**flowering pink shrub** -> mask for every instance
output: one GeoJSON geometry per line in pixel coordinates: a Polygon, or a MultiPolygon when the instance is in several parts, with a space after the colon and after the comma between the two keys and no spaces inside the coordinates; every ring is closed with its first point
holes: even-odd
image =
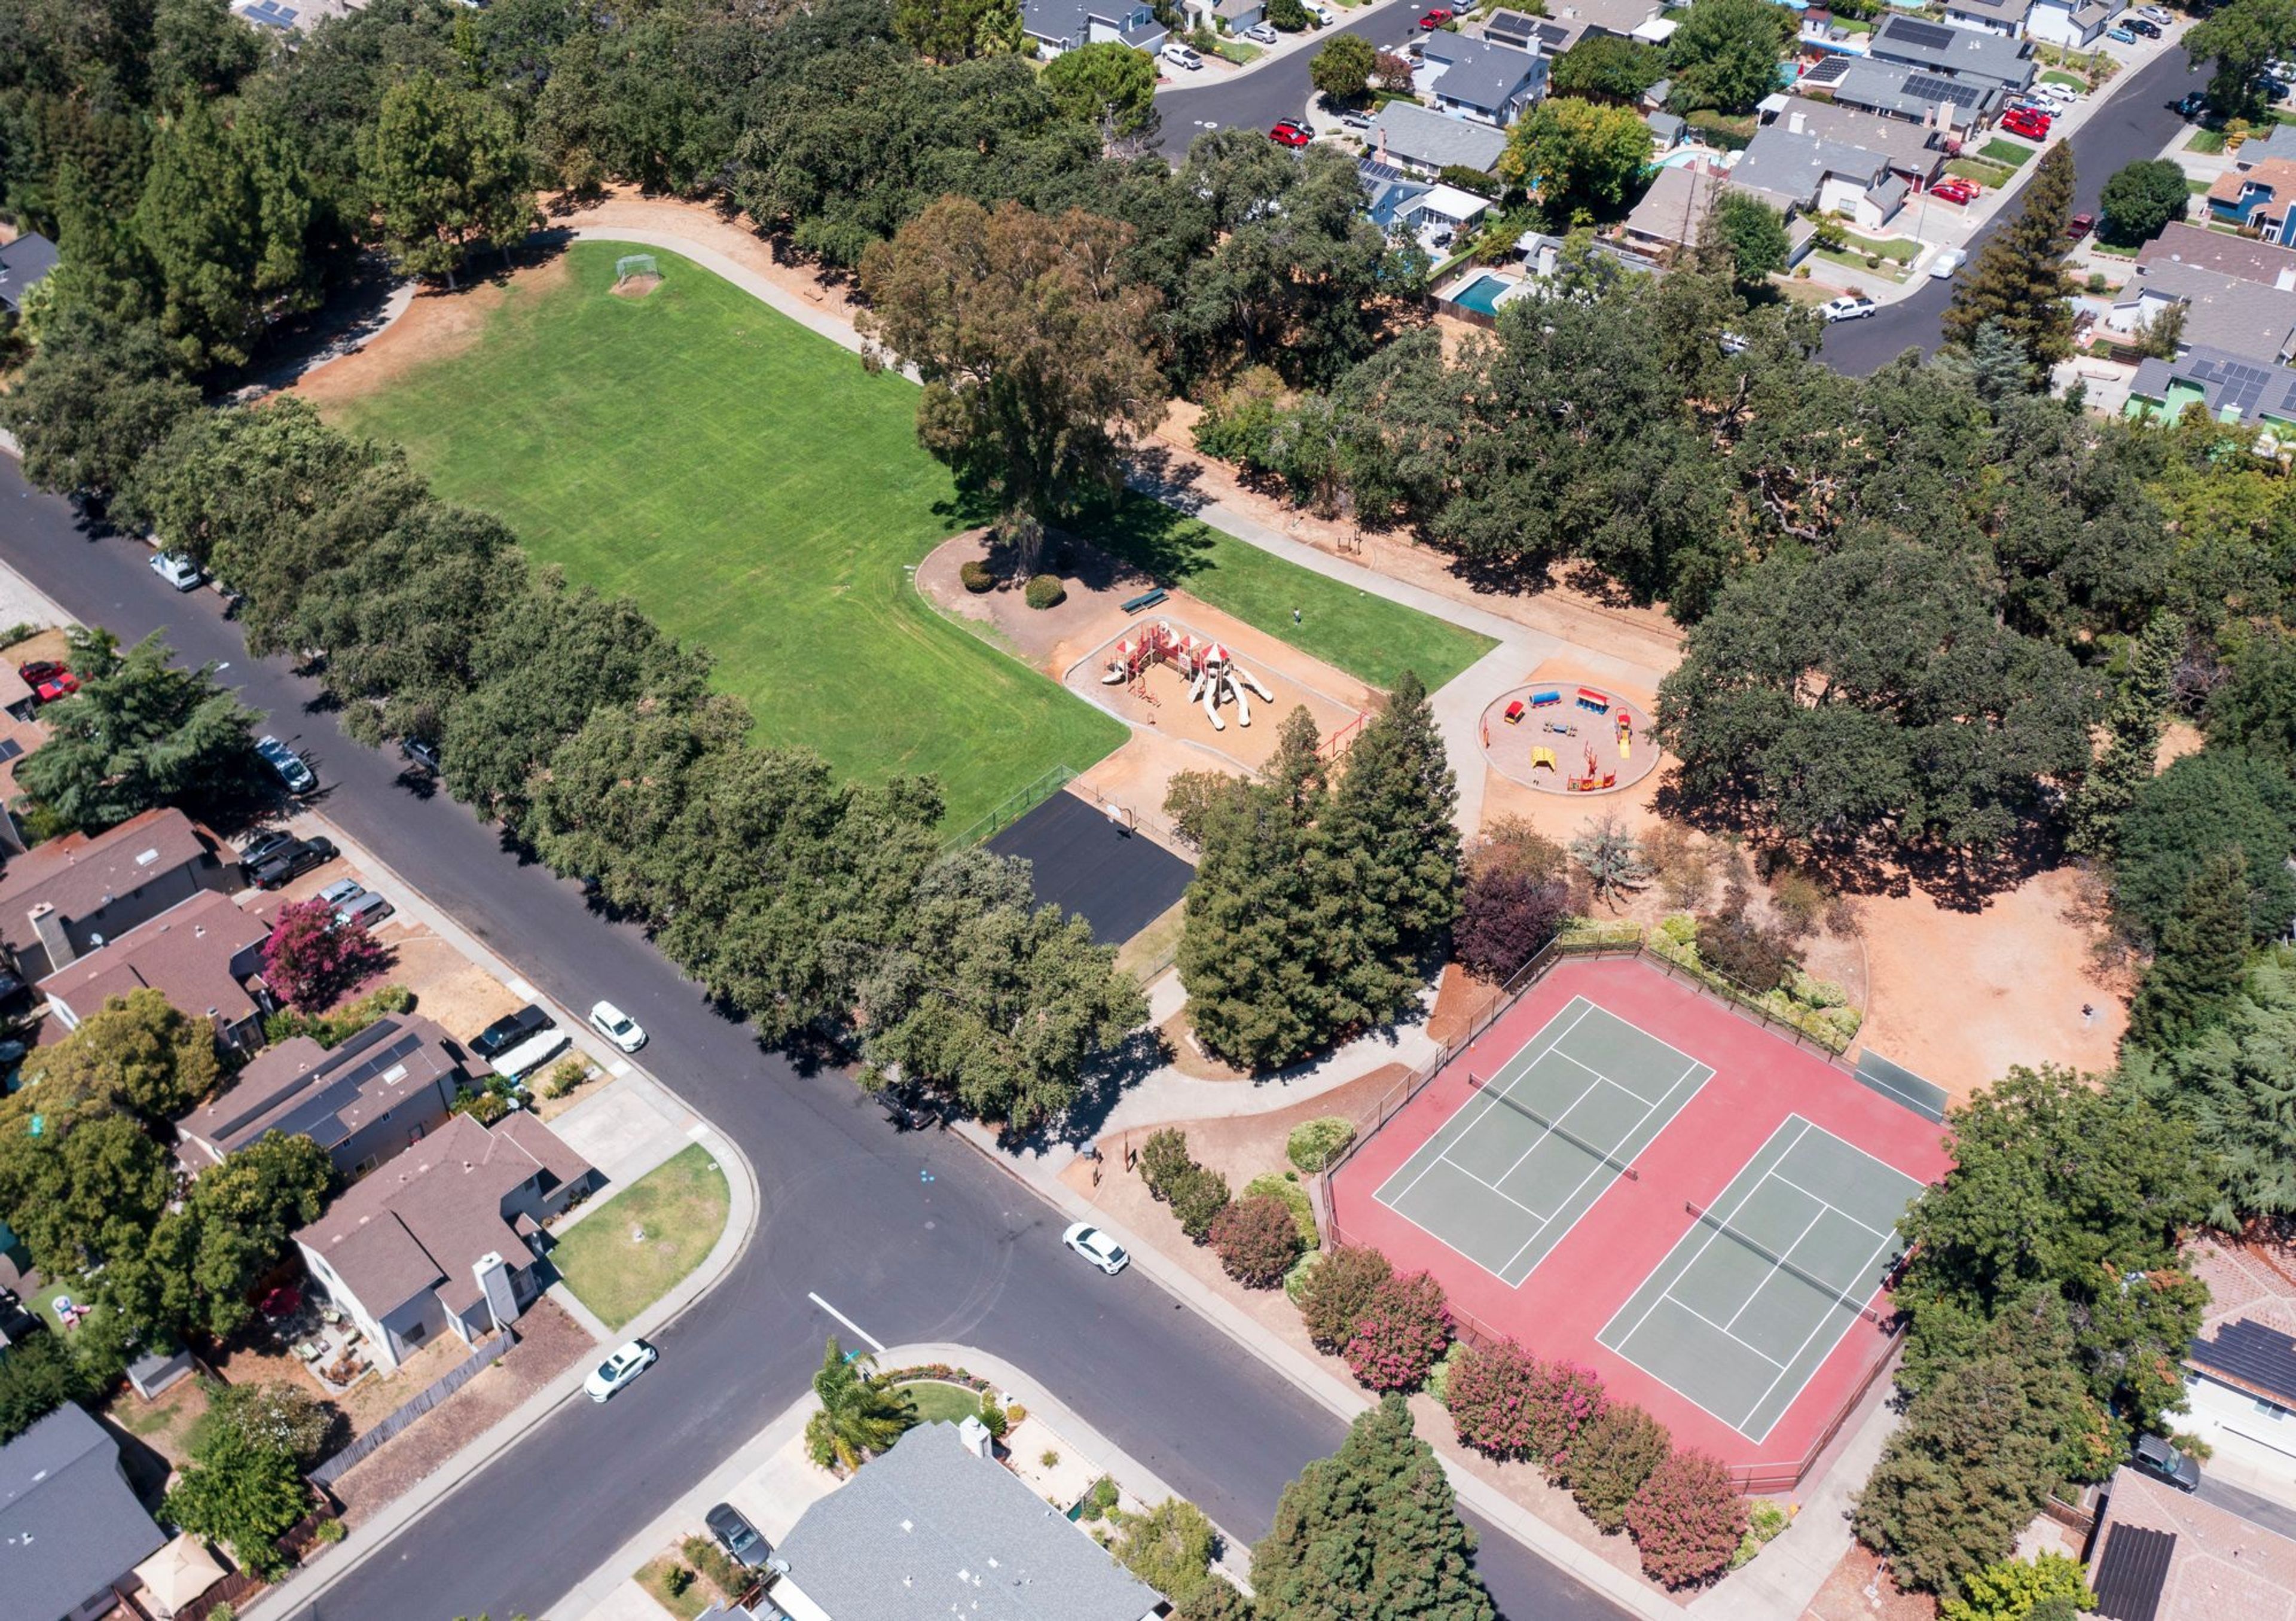
{"type": "Polygon", "coordinates": [[[389,967],[392,953],[372,936],[363,921],[337,927],[331,905],[316,898],[282,906],[262,950],[265,979],[274,992],[295,1008],[308,1013],[324,1010],[353,986],[389,967]]]}
{"type": "Polygon", "coordinates": [[[1710,1580],[1726,1569],[1741,1543],[1746,1527],[1746,1508],[1719,1462],[1703,1453],[1677,1451],[1657,1466],[1627,1508],[1626,1525],[1636,1543],[1644,1573],[1671,1588],[1693,1585],[1710,1580]]]}
{"type": "Polygon", "coordinates": [[[1528,1398],[1529,1437],[1528,1450],[1552,1482],[1569,1479],[1572,1453],[1581,1431],[1600,1418],[1609,1404],[1599,1376],[1590,1369],[1565,1361],[1536,1364],[1528,1398]]]}
{"type": "Polygon", "coordinates": [[[1466,1347],[1449,1365],[1446,1399],[1460,1442],[1496,1459],[1511,1459],[1527,1455],[1533,1444],[1530,1390],[1542,1371],[1534,1355],[1511,1339],[1491,1348],[1466,1347]]]}
{"type": "Polygon", "coordinates": [[[1440,1285],[1424,1271],[1390,1279],[1374,1292],[1341,1354],[1361,1383],[1377,1391],[1406,1391],[1417,1388],[1450,1343],[1452,1322],[1440,1285]]]}

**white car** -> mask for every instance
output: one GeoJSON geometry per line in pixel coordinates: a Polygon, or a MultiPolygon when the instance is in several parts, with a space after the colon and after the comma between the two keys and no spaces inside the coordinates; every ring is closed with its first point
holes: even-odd
{"type": "Polygon", "coordinates": [[[1934,279],[1947,279],[1953,275],[1968,259],[1967,250],[1958,248],[1949,248],[1940,252],[1931,264],[1928,274],[1934,279]]]}
{"type": "Polygon", "coordinates": [[[198,565],[187,557],[170,552],[162,551],[154,553],[149,562],[152,569],[179,592],[187,592],[196,588],[206,577],[198,565]]]}
{"type": "Polygon", "coordinates": [[[333,915],[337,927],[348,928],[356,923],[371,928],[393,913],[395,907],[387,898],[373,891],[364,891],[339,906],[333,915]]]}
{"type": "Polygon", "coordinates": [[[1174,44],[1166,45],[1160,53],[1166,64],[1192,72],[1201,70],[1203,64],[1201,56],[1193,49],[1186,46],[1174,44]]]}
{"type": "Polygon", "coordinates": [[[609,1357],[585,1379],[584,1391],[594,1403],[603,1403],[630,1383],[658,1359],[658,1350],[643,1341],[632,1341],[613,1351],[609,1357]]]}
{"type": "Polygon", "coordinates": [[[2137,14],[2163,27],[2171,25],[2176,20],[2175,14],[2167,8],[2158,4],[2146,4],[2137,8],[2137,14]]]}
{"type": "Polygon", "coordinates": [[[601,1001],[589,1011],[588,1021],[592,1027],[625,1053],[635,1052],[645,1044],[648,1035],[639,1024],[611,1003],[601,1001]]]}
{"type": "Polygon", "coordinates": [[[340,907],[367,893],[363,884],[357,880],[345,878],[332,882],[320,891],[317,898],[331,907],[340,907]]]}
{"type": "Polygon", "coordinates": [[[1065,1245],[1106,1274],[1115,1276],[1129,1264],[1128,1253],[1107,1235],[1086,1224],[1077,1223],[1067,1228],[1062,1239],[1065,1245]]]}
{"type": "Polygon", "coordinates": [[[1871,316],[1878,313],[1878,305],[1863,295],[1850,294],[1830,299],[1819,307],[1819,312],[1825,323],[1833,323],[1871,316]]]}
{"type": "Polygon", "coordinates": [[[1265,45],[1273,45],[1279,43],[1280,37],[1273,26],[1260,22],[1242,30],[1242,37],[1249,41],[1265,45]]]}

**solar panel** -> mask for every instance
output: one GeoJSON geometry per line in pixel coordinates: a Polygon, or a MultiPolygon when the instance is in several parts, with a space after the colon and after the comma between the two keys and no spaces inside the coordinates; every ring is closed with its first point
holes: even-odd
{"type": "Polygon", "coordinates": [[[2234,1319],[2219,1326],[2213,1339],[2194,1340],[2188,1357],[2202,1367],[2238,1379],[2286,1399],[2296,1400],[2296,1339],[2258,1322],[2234,1319]]]}
{"type": "Polygon", "coordinates": [[[0,740],[0,764],[16,758],[24,752],[20,742],[13,739],[0,740]]]}
{"type": "Polygon", "coordinates": [[[2095,1589],[2098,1595],[2097,1613],[2118,1621],[2154,1621],[2177,1539],[2175,1535],[2119,1522],[2112,1524],[2104,1552],[2097,1567],[2095,1589]]]}
{"type": "Polygon", "coordinates": [[[1828,56],[1813,64],[1803,75],[1800,82],[1805,85],[1824,85],[1836,83],[1846,74],[1854,59],[1848,56],[1828,56]]]}
{"type": "Polygon", "coordinates": [[[1886,25],[1890,42],[1902,41],[1926,50],[1949,52],[1956,42],[1956,30],[1939,25],[1895,17],[1886,25]]]}
{"type": "Polygon", "coordinates": [[[1916,73],[1909,75],[1905,81],[1905,89],[1907,94],[1932,102],[1943,102],[1964,108],[1973,105],[1985,94],[1980,87],[1932,75],[1916,73]]]}

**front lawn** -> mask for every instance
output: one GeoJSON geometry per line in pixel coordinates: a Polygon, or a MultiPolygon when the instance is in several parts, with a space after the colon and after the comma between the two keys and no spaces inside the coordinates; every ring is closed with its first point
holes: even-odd
{"type": "Polygon", "coordinates": [[[1901,264],[1911,262],[1921,251],[1921,243],[1904,238],[1882,240],[1866,238],[1855,233],[1844,232],[1850,251],[1864,254],[1876,254],[1901,264]]]}
{"type": "Polygon", "coordinates": [[[2194,128],[2185,145],[2186,150],[2204,155],[2218,155],[2225,151],[2227,137],[2221,129],[2194,128]]]}
{"type": "Polygon", "coordinates": [[[2058,70],[2050,70],[2039,74],[2039,83],[2059,85],[2084,92],[2087,89],[2087,81],[2077,75],[2058,70]]]}
{"type": "Polygon", "coordinates": [[[1214,53],[1238,65],[1246,65],[1263,53],[1262,48],[1252,43],[1240,39],[1226,38],[1218,41],[1212,47],[1214,53]]]}
{"type": "Polygon", "coordinates": [[[634,1576],[637,1584],[677,1621],[695,1621],[712,1603],[706,1582],[674,1554],[664,1554],[648,1562],[634,1576]],[[684,1569],[690,1578],[681,1592],[673,1593],[670,1589],[670,1572],[684,1569]]]}
{"type": "Polygon", "coordinates": [[[969,1416],[978,1416],[982,1409],[980,1394],[961,1386],[939,1380],[922,1379],[898,1385],[896,1388],[911,1398],[919,1424],[942,1420],[955,1424],[969,1416]]]}
{"type": "Polygon", "coordinates": [[[1948,161],[1945,167],[1947,172],[1988,188],[1998,189],[2014,176],[2013,170],[1970,158],[1957,158],[1948,161]]]}
{"type": "Polygon", "coordinates": [[[1985,160],[2013,169],[2031,159],[2034,154],[2034,149],[2012,141],[1997,138],[1989,141],[1978,154],[1985,160]]]}
{"type": "Polygon", "coordinates": [[[665,279],[642,299],[614,296],[616,243],[576,242],[558,264],[514,282],[475,343],[410,371],[382,390],[330,410],[348,430],[401,444],[442,493],[506,520],[537,561],[562,565],[576,581],[633,598],[668,632],[714,654],[718,684],[748,702],[759,741],[815,749],[844,774],[871,781],[909,772],[939,775],[955,829],[1058,765],[1083,770],[1126,740],[1124,725],[939,615],[917,594],[907,571],[945,536],[980,520],[914,438],[915,387],[896,372],[865,373],[857,357],[676,254],[652,250],[665,279]]]}
{"type": "Polygon", "coordinates": [[[730,1204],[728,1182],[706,1149],[693,1143],[616,1195],[565,1233],[549,1257],[574,1295],[609,1327],[619,1330],[664,1295],[703,1260],[725,1228],[730,1204]]]}

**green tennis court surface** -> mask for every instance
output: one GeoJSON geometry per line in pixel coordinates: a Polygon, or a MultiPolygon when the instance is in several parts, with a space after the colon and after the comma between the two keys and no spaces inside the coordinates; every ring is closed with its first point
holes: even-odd
{"type": "Polygon", "coordinates": [[[1582,997],[1575,997],[1493,1075],[1475,1077],[1478,1093],[1381,1186],[1374,1198],[1513,1288],[1520,1285],[1618,1179],[1634,1176],[1632,1164],[1715,1073],[1708,1067],[1582,997]]]}
{"type": "Polygon", "coordinates": [[[1685,1208],[1685,1235],[1598,1335],[1596,1339],[1753,1441],[1764,1439],[1849,1330],[1872,1314],[1871,1302],[1903,1247],[1893,1225],[1923,1185],[1799,1116],[1790,1116],[1707,1210],[1685,1208]]]}

